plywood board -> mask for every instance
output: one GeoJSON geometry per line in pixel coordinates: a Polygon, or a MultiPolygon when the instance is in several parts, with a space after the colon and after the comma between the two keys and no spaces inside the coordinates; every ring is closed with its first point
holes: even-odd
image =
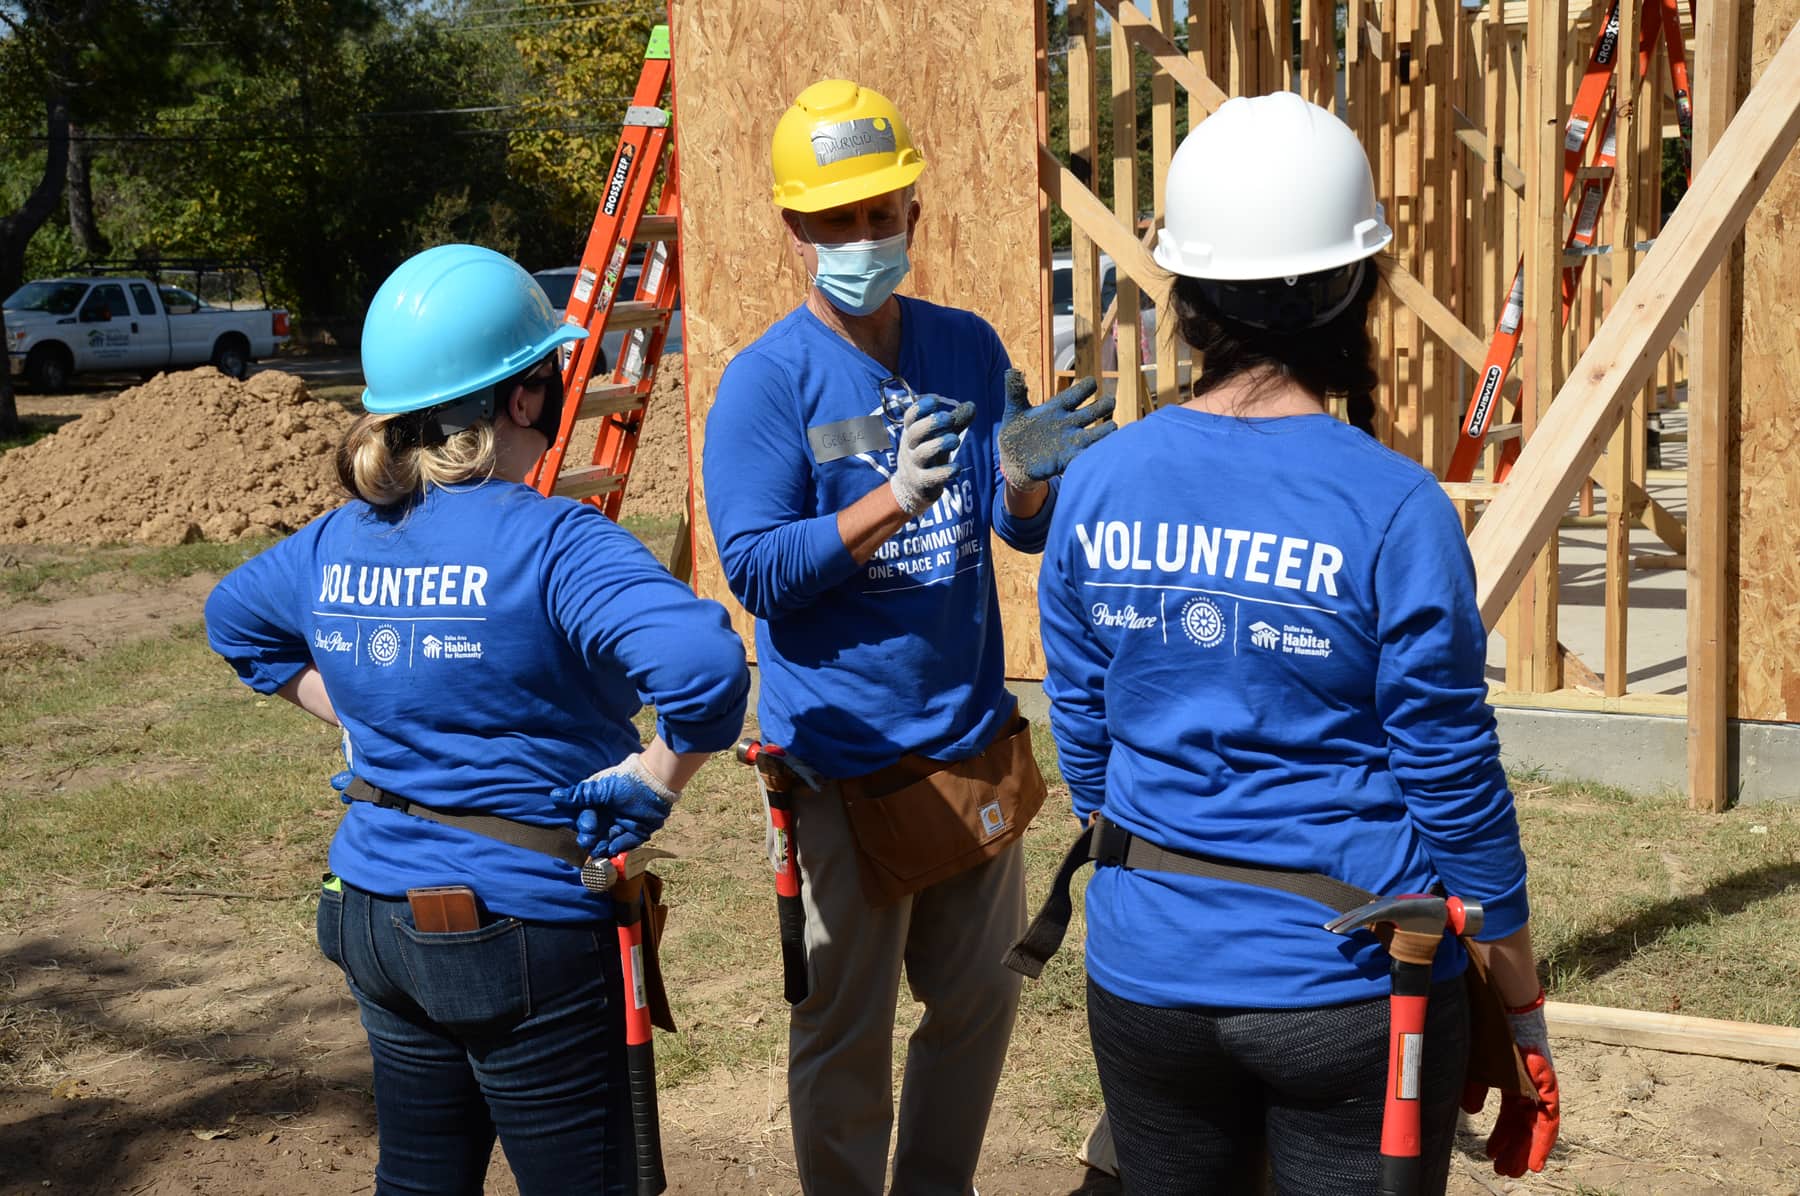
{"type": "MultiPolygon", "coordinates": [[[[1726,604],[1730,625],[1727,643],[1735,643],[1737,671],[1733,717],[1757,720],[1800,721],[1800,524],[1793,516],[1800,504],[1800,350],[1800,292],[1793,284],[1800,262],[1800,157],[1797,153],[1783,165],[1747,223],[1744,241],[1740,370],[1737,411],[1731,422],[1736,455],[1730,484],[1735,486],[1736,509],[1726,604]]],[[[1739,19],[1751,28],[1739,60],[1752,80],[1761,80],[1771,58],[1800,17],[1800,0],[1760,0],[1739,19]]]]}
{"type": "MultiPolygon", "coordinates": [[[[880,90],[904,112],[928,166],[918,185],[923,212],[905,293],[974,310],[991,323],[1042,399],[1038,229],[1035,9],[1033,0],[998,0],[968,7],[914,0],[845,5],[829,0],[678,0],[672,6],[676,130],[681,172],[683,278],[690,443],[696,458],[703,448],[705,419],[724,368],[734,355],[802,300],[808,283],[787,248],[779,214],[771,204],[768,147],[776,121],[800,91],[821,78],[846,77],[880,90]]],[[[1036,562],[995,545],[1011,676],[1042,677],[1035,625],[1036,562]]],[[[724,601],[748,644],[753,623],[726,591],[704,510],[705,494],[695,469],[696,582],[701,594],[724,601]]]]}

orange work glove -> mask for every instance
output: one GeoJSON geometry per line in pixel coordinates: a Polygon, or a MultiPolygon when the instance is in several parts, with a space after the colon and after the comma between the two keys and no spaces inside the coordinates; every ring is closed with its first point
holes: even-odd
{"type": "MultiPolygon", "coordinates": [[[[1506,1010],[1511,1029],[1528,1073],[1538,1092],[1536,1101],[1510,1092],[1502,1095],[1499,1116],[1485,1148],[1497,1174],[1517,1179],[1528,1170],[1541,1173],[1560,1132],[1560,1093],[1548,1042],[1543,1006],[1545,997],[1542,991],[1528,1006],[1506,1010]]],[[[1462,1108],[1471,1115],[1481,1112],[1487,1091],[1484,1085],[1470,1084],[1464,1088],[1462,1108]]]]}

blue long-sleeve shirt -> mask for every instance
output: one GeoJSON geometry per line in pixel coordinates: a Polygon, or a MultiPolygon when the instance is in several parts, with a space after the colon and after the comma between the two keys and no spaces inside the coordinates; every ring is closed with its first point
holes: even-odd
{"type": "MultiPolygon", "coordinates": [[[[749,685],[743,650],[718,603],[697,599],[630,535],[590,508],[506,481],[433,489],[402,520],[386,520],[359,501],[330,512],[225,576],[207,600],[208,641],[257,692],[273,693],[311,664],[316,666],[353,747],[355,772],[370,783],[431,808],[491,814],[543,826],[570,826],[548,793],[610,766],[641,747],[632,719],[644,703],[655,704],[661,737],[677,752],[715,751],[731,745],[741,729],[749,685]]],[[[592,921],[609,915],[610,903],[581,886],[577,868],[547,855],[359,801],[348,808],[330,851],[331,868],[352,885],[387,896],[425,885],[468,884],[494,913],[543,921],[592,921]]]]}
{"type": "MultiPolygon", "coordinates": [[[[1474,599],[1473,567],[1453,508],[1427,471],[1328,415],[1238,420],[1174,407],[1154,414],[1090,449],[1071,467],[1047,544],[1039,593],[1053,731],[1077,816],[1103,808],[1108,818],[1160,845],[1234,861],[1323,873],[1380,894],[1428,892],[1435,884],[1486,906],[1485,940],[1516,932],[1527,920],[1526,870],[1483,678],[1486,636],[1474,599]]],[[[1163,1006],[1302,1007],[1369,999],[1387,991],[1387,960],[1370,933],[1344,939],[1321,929],[1331,911],[1299,896],[1234,883],[1104,866],[1087,887],[1087,967],[1098,984],[1135,1002],[1163,1006]]],[[[1453,940],[1438,954],[1438,977],[1458,975],[1466,959],[1453,940]]]]}
{"type": "Polygon", "coordinates": [[[1002,635],[988,531],[1024,552],[1040,551],[1055,501],[1054,486],[1043,510],[1027,521],[1005,510],[995,437],[1003,409],[1007,355],[992,327],[970,313],[902,296],[899,375],[917,392],[975,404],[977,413],[956,456],[957,471],[939,502],[904,526],[864,565],[855,563],[837,531],[837,514],[890,479],[900,425],[883,417],[879,386],[891,373],[800,306],[730,362],[708,417],[702,466],[706,503],[727,583],[757,620],[761,733],[830,777],[872,773],[911,751],[940,759],[964,759],[986,746],[1014,704],[1004,688],[1002,635]]]}

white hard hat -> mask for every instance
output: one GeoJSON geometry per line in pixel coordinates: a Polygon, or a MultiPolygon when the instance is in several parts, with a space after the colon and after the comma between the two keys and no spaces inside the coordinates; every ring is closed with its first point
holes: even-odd
{"type": "Polygon", "coordinates": [[[1368,158],[1353,132],[1333,114],[1289,92],[1264,96],[1231,99],[1188,134],[1174,154],[1168,172],[1166,215],[1153,255],[1159,265],[1173,273],[1201,279],[1234,281],[1288,278],[1339,268],[1376,254],[1394,237],[1375,198],[1368,158]]]}

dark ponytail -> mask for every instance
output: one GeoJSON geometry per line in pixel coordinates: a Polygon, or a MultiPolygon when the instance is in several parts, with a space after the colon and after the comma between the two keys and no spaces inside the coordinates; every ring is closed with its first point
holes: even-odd
{"type": "MultiPolygon", "coordinates": [[[[1287,315],[1292,304],[1281,301],[1297,289],[1282,280],[1224,284],[1177,276],[1170,296],[1183,340],[1204,358],[1204,373],[1194,382],[1193,397],[1199,397],[1243,373],[1264,372],[1290,380],[1323,402],[1330,395],[1345,397],[1349,422],[1372,436],[1376,435],[1374,394],[1378,381],[1368,321],[1369,307],[1379,283],[1379,269],[1373,259],[1366,260],[1341,311],[1319,327],[1263,327],[1224,312],[1222,303],[1237,311],[1268,311],[1287,315]]],[[[1331,281],[1318,275],[1299,280],[1301,291],[1313,280],[1327,284],[1331,281]]]]}

